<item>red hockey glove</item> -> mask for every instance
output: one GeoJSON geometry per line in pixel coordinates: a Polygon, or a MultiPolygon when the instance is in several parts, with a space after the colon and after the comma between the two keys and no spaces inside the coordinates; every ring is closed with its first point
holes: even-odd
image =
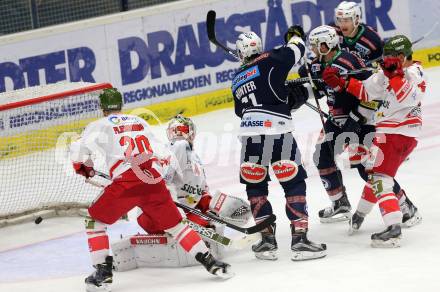
{"type": "Polygon", "coordinates": [[[402,68],[402,64],[399,58],[397,57],[391,56],[387,56],[383,58],[383,62],[381,64],[385,77],[386,76],[390,79],[397,76],[402,78],[403,76],[404,78],[404,73],[402,68]]]}
{"type": "Polygon", "coordinates": [[[84,163],[77,162],[73,162],[73,167],[76,173],[86,177],[87,178],[93,177],[95,174],[95,172],[93,168],[93,163],[90,161],[88,161],[84,163]]]}
{"type": "Polygon", "coordinates": [[[339,69],[332,67],[326,67],[323,73],[322,77],[325,83],[336,91],[340,92],[345,89],[347,83],[345,78],[341,77],[339,73],[339,69]]]}

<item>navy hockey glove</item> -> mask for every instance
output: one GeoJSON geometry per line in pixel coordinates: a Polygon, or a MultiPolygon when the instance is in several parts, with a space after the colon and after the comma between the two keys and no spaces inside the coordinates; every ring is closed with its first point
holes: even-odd
{"type": "Polygon", "coordinates": [[[346,121],[342,127],[343,132],[353,132],[357,134],[360,134],[361,132],[362,126],[365,122],[363,117],[356,116],[358,115],[354,114],[356,113],[350,112],[349,116],[346,121]]]}
{"type": "Polygon", "coordinates": [[[294,25],[290,27],[289,27],[288,31],[284,34],[284,39],[286,44],[288,43],[290,39],[294,36],[296,36],[300,37],[304,42],[306,39],[305,33],[303,29],[300,25],[294,25]]]}
{"type": "Polygon", "coordinates": [[[306,88],[305,88],[303,84],[289,84],[287,85],[288,97],[288,104],[291,109],[297,109],[303,105],[307,100],[309,96],[308,97],[308,92],[306,88]]]}

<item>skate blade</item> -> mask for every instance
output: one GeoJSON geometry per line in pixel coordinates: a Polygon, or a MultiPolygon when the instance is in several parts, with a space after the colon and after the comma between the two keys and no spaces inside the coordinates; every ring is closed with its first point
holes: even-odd
{"type": "Polygon", "coordinates": [[[86,284],[86,291],[89,292],[111,292],[111,285],[109,284],[103,284],[100,286],[99,287],[92,284],[86,284]]]}
{"type": "Polygon", "coordinates": [[[405,228],[410,228],[421,223],[422,222],[422,218],[420,214],[417,212],[416,212],[413,217],[408,220],[400,225],[405,228]]]}
{"type": "Polygon", "coordinates": [[[297,251],[292,251],[292,255],[291,260],[294,261],[300,261],[316,259],[325,257],[327,255],[325,249],[324,251],[314,252],[305,251],[301,251],[295,252],[297,251]]]}
{"type": "Polygon", "coordinates": [[[401,247],[401,237],[397,237],[399,238],[393,238],[386,241],[376,240],[372,240],[371,242],[371,246],[375,248],[396,248],[401,247]]]}
{"type": "Polygon", "coordinates": [[[324,217],[320,217],[320,222],[323,223],[333,223],[346,221],[350,220],[350,219],[352,215],[350,212],[345,212],[347,213],[342,213],[338,214],[333,217],[329,217],[325,218],[324,217]]]}
{"type": "Polygon", "coordinates": [[[353,225],[351,221],[349,223],[348,235],[352,236],[353,235],[357,233],[358,233],[359,229],[359,227],[355,228],[357,227],[354,227],[358,225],[353,225]]]}
{"type": "Polygon", "coordinates": [[[224,280],[229,279],[235,276],[235,273],[231,271],[227,270],[229,271],[223,272],[222,270],[218,270],[215,274],[215,276],[217,276],[219,278],[224,280]]]}
{"type": "Polygon", "coordinates": [[[276,252],[277,251],[265,251],[263,252],[254,252],[257,259],[264,260],[271,260],[273,261],[278,259],[276,252]]]}

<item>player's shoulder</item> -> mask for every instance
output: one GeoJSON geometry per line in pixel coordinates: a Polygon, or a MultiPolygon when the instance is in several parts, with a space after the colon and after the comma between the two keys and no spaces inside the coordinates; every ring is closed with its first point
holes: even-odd
{"type": "Polygon", "coordinates": [[[334,65],[339,65],[347,68],[348,69],[357,69],[365,66],[360,58],[354,54],[350,52],[343,50],[341,50],[339,55],[334,61],[334,65]]]}
{"type": "Polygon", "coordinates": [[[406,71],[410,76],[413,79],[419,80],[423,80],[426,79],[425,73],[423,68],[421,62],[415,61],[411,66],[407,67],[406,71]]]}
{"type": "Polygon", "coordinates": [[[373,48],[375,48],[382,45],[382,39],[378,33],[373,27],[366,25],[364,25],[364,31],[361,37],[361,40],[368,45],[373,48]]]}

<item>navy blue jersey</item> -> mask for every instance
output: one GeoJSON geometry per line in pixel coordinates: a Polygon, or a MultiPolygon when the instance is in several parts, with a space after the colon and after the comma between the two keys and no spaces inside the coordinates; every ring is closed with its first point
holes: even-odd
{"type": "MultiPolygon", "coordinates": [[[[345,121],[351,111],[356,112],[359,104],[358,98],[344,91],[340,92],[335,92],[333,88],[329,87],[323,82],[316,82],[318,89],[318,94],[321,96],[327,95],[327,102],[329,109],[329,114],[333,117],[334,121],[338,122],[338,126],[341,126],[345,121]]],[[[337,67],[341,72],[345,72],[358,69],[365,67],[364,61],[357,56],[343,50],[339,50],[332,60],[329,62],[320,62],[316,57],[309,66],[312,78],[322,78],[322,73],[327,66],[337,67]]],[[[351,76],[359,80],[366,80],[371,74],[368,70],[351,76]]],[[[307,74],[304,65],[298,71],[301,77],[305,77],[307,74]]]]}
{"type": "Polygon", "coordinates": [[[358,32],[355,36],[351,38],[343,36],[341,31],[336,25],[332,24],[336,30],[341,39],[340,44],[341,48],[359,56],[361,58],[362,58],[367,65],[371,65],[371,62],[381,57],[383,53],[383,42],[381,38],[377,32],[371,27],[361,23],[358,27],[358,32]]]}
{"type": "Polygon", "coordinates": [[[299,41],[261,54],[250,62],[242,66],[233,79],[231,88],[234,96],[234,102],[235,112],[238,117],[242,118],[241,128],[253,132],[258,132],[259,134],[274,133],[284,133],[290,130],[291,116],[290,112],[292,105],[289,103],[287,90],[285,84],[286,79],[290,70],[301,58],[304,55],[305,47],[302,41],[299,41]]]}

